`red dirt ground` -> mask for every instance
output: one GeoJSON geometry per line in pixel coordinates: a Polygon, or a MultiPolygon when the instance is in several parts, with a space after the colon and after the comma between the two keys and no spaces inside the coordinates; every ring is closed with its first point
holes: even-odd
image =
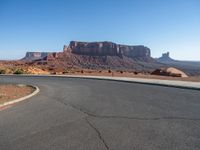
{"type": "Polygon", "coordinates": [[[35,90],[31,87],[22,85],[0,85],[0,104],[4,103],[5,102],[20,98],[30,94],[35,90]]]}

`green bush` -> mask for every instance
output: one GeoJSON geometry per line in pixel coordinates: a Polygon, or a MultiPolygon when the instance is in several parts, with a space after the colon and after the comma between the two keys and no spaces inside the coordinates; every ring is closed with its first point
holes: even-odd
{"type": "Polygon", "coordinates": [[[6,70],[0,69],[0,74],[6,74],[6,70]]]}
{"type": "Polygon", "coordinates": [[[16,70],[15,70],[13,74],[18,74],[16,75],[23,74],[24,74],[24,71],[22,69],[18,69],[16,70]]]}

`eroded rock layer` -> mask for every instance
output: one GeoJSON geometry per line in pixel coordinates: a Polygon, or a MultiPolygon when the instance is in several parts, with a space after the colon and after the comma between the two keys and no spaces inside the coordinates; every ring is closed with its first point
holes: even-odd
{"type": "Polygon", "coordinates": [[[146,47],[141,45],[139,46],[132,46],[122,45],[110,42],[82,42],[72,41],[69,46],[68,48],[64,47],[64,51],[70,51],[75,54],[85,55],[94,56],[117,56],[121,57],[124,56],[133,58],[144,57],[149,57],[151,56],[150,49],[146,47]]]}

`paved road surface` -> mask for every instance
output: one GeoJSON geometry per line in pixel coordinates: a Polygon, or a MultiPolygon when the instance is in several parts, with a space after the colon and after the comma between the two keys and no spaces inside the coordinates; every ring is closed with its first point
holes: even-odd
{"type": "Polygon", "coordinates": [[[39,87],[41,91],[39,94],[6,110],[0,111],[0,149],[3,150],[87,150],[200,150],[200,91],[174,88],[158,86],[110,81],[83,79],[48,77],[6,77],[0,76],[0,83],[16,83],[33,84],[39,87]]]}

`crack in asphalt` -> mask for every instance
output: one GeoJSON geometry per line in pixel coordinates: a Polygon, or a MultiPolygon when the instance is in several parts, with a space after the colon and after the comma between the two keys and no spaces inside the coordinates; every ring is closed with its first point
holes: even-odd
{"type": "Polygon", "coordinates": [[[85,119],[86,121],[92,129],[95,129],[93,130],[97,133],[98,137],[102,142],[107,150],[111,150],[110,149],[108,145],[105,141],[99,130],[86,118],[85,119]]]}
{"type": "MultiPolygon", "coordinates": [[[[88,117],[83,117],[86,121],[89,126],[97,133],[98,137],[102,142],[107,150],[111,150],[110,149],[108,145],[101,134],[101,132],[86,118],[88,117]]],[[[82,110],[82,109],[70,104],[68,104],[60,100],[62,99],[59,98],[55,100],[65,105],[66,106],[67,106],[79,111],[84,114],[88,116],[92,116],[95,117],[95,115],[90,114],[86,111],[82,110]]]]}
{"type": "Polygon", "coordinates": [[[76,110],[80,111],[82,113],[87,114],[85,115],[97,118],[114,119],[122,119],[137,120],[148,120],[146,121],[151,120],[183,120],[196,121],[200,121],[200,118],[195,118],[179,117],[136,117],[120,116],[111,116],[113,115],[109,116],[102,115],[92,114],[92,113],[85,110],[83,110],[83,109],[71,104],[67,103],[64,102],[59,100],[59,102],[61,102],[63,104],[73,108],[76,110]]]}
{"type": "Polygon", "coordinates": [[[134,117],[120,116],[101,116],[97,115],[94,117],[100,118],[115,119],[122,119],[137,120],[148,120],[146,121],[151,120],[183,120],[196,121],[200,121],[200,119],[196,118],[192,118],[178,117],[156,117],[152,118],[138,117],[134,117]]]}
{"type": "Polygon", "coordinates": [[[154,117],[152,118],[148,117],[150,118],[144,117],[136,117],[120,116],[108,116],[93,114],[92,113],[85,110],[72,104],[63,102],[62,99],[59,98],[55,100],[61,103],[78,111],[88,116],[84,117],[83,117],[91,128],[97,133],[98,137],[102,142],[107,150],[111,150],[110,149],[108,145],[103,137],[101,133],[88,119],[88,117],[100,118],[107,119],[121,119],[138,120],[148,121],[163,120],[183,120],[196,121],[200,121],[200,119],[198,118],[194,118],[178,117],[154,117]]]}

